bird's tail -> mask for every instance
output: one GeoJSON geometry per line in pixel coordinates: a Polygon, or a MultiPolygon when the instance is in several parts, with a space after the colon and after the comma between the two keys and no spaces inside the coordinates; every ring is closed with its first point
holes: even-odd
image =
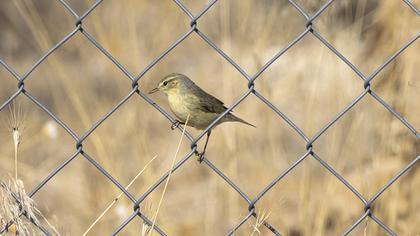
{"type": "Polygon", "coordinates": [[[256,128],[256,126],[236,116],[230,113],[227,116],[227,120],[229,121],[233,121],[240,122],[242,123],[253,127],[256,128]]]}

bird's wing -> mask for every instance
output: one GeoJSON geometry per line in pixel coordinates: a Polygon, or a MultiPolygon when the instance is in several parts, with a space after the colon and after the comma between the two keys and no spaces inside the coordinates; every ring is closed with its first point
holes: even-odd
{"type": "Polygon", "coordinates": [[[216,113],[220,113],[224,112],[227,108],[225,107],[223,102],[211,95],[207,93],[203,90],[197,86],[199,88],[194,90],[194,95],[196,95],[199,100],[200,104],[200,109],[204,110],[206,112],[216,113]]]}

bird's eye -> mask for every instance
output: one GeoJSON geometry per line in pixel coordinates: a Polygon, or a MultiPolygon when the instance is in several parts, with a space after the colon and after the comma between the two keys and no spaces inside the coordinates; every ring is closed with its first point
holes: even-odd
{"type": "Polygon", "coordinates": [[[169,83],[166,81],[164,81],[163,84],[165,86],[169,83]]]}

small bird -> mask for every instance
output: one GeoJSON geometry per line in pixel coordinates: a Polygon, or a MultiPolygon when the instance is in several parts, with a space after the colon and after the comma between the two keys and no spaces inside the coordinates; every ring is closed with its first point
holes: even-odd
{"type": "MultiPolygon", "coordinates": [[[[223,102],[203,90],[185,75],[177,73],[173,73],[166,76],[159,82],[157,87],[151,90],[149,93],[150,94],[160,91],[166,94],[169,104],[171,110],[179,120],[177,124],[185,124],[188,116],[189,116],[187,125],[203,131],[222,113],[227,110],[223,102]]],[[[225,122],[238,122],[255,127],[255,126],[234,115],[229,111],[223,118],[219,120],[213,128],[218,125],[225,122]]],[[[207,132],[207,136],[203,152],[199,155],[202,156],[206,149],[209,137],[211,133],[211,129],[207,132]]]]}

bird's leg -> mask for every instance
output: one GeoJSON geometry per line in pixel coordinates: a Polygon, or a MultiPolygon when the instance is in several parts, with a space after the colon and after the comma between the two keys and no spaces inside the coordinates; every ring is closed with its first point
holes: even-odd
{"type": "Polygon", "coordinates": [[[203,158],[204,155],[206,150],[210,135],[211,135],[211,131],[210,129],[207,133],[207,135],[203,151],[200,153],[198,155],[199,159],[198,157],[199,162],[202,162],[203,158]]]}
{"type": "Polygon", "coordinates": [[[172,123],[171,128],[173,130],[179,126],[180,125],[185,125],[185,123],[178,121],[180,120],[176,120],[172,123]]]}

